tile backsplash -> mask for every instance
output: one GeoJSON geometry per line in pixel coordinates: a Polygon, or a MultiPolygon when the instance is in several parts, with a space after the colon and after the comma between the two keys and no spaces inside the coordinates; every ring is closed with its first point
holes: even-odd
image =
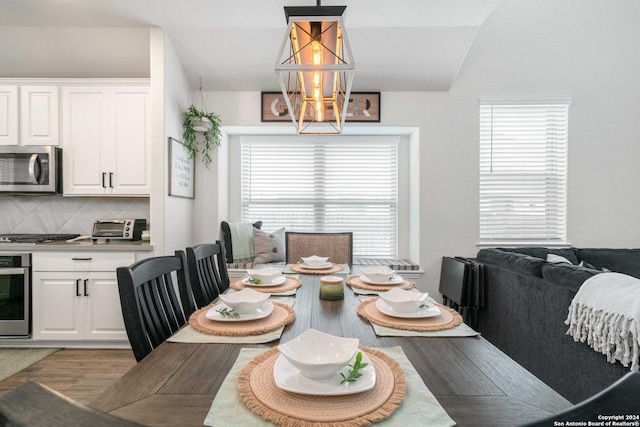
{"type": "Polygon", "coordinates": [[[56,196],[8,196],[0,198],[0,234],[27,233],[51,233],[91,235],[93,222],[97,219],[108,218],[146,218],[149,229],[149,198],[83,198],[56,196]]]}

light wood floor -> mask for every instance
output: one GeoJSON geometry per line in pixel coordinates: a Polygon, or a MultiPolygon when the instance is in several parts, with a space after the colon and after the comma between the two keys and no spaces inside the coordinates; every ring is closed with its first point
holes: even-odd
{"type": "Polygon", "coordinates": [[[0,395],[30,380],[35,380],[48,386],[83,404],[89,404],[99,395],[132,367],[136,364],[135,358],[131,350],[64,349],[63,349],[56,352],[24,370],[0,382],[0,395]]]}

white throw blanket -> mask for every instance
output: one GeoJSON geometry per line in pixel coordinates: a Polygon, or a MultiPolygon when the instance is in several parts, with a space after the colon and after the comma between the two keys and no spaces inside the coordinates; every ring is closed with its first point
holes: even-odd
{"type": "Polygon", "coordinates": [[[254,255],[253,228],[253,224],[246,222],[248,223],[229,223],[232,247],[233,257],[234,260],[244,261],[248,259],[253,259],[254,255]]]}
{"type": "Polygon", "coordinates": [[[591,277],[585,281],[576,294],[569,308],[569,315],[565,322],[569,327],[567,334],[573,336],[575,341],[586,342],[596,351],[606,355],[609,362],[614,364],[617,359],[627,368],[631,363],[631,371],[639,371],[640,323],[640,279],[618,273],[602,273],[591,277]]]}

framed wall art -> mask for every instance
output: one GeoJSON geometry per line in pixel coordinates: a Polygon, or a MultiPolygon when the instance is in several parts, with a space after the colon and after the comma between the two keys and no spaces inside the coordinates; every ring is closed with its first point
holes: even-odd
{"type": "Polygon", "coordinates": [[[170,137],[169,142],[169,196],[183,197],[188,198],[194,198],[194,175],[195,159],[190,157],[190,153],[182,142],[170,137]]]}
{"type": "MultiPolygon", "coordinates": [[[[352,92],[349,99],[346,122],[380,122],[380,92],[352,92]]],[[[261,122],[269,122],[292,121],[282,92],[261,92],[261,122]]]]}

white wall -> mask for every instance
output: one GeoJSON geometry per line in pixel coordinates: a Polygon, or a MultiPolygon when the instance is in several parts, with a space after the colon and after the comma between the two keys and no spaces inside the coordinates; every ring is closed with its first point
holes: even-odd
{"type": "MultiPolygon", "coordinates": [[[[640,35],[640,2],[584,0],[580,2],[549,0],[507,0],[501,4],[482,26],[455,83],[449,92],[426,93],[382,92],[382,124],[369,126],[410,126],[419,128],[420,160],[420,263],[426,274],[418,283],[421,289],[437,294],[441,256],[474,256],[478,249],[478,102],[481,97],[500,96],[524,97],[567,96],[574,98],[570,113],[568,224],[569,242],[578,246],[640,247],[640,225],[636,219],[640,206],[640,191],[636,190],[640,179],[640,113],[640,50],[637,46],[640,35]]],[[[222,116],[223,123],[228,126],[260,126],[260,94],[256,92],[226,93],[207,93],[207,106],[222,116]]],[[[196,199],[196,213],[206,204],[207,212],[225,211],[216,199],[196,199]]],[[[219,221],[208,223],[197,221],[195,235],[217,233],[219,221]]],[[[227,178],[222,170],[221,176],[213,175],[206,182],[217,187],[227,178]]]]}
{"type": "Polygon", "coordinates": [[[173,254],[175,250],[183,249],[193,244],[193,199],[168,196],[168,137],[182,140],[182,112],[186,110],[191,102],[190,97],[191,91],[184,72],[171,43],[164,30],[153,28],[151,32],[151,71],[153,112],[152,117],[152,167],[151,228],[151,242],[154,246],[154,255],[173,254]]]}

